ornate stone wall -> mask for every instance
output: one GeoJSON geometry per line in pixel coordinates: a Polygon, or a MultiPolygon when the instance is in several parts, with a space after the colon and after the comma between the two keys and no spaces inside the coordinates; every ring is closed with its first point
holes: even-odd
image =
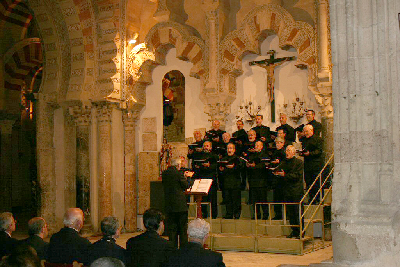
{"type": "Polygon", "coordinates": [[[400,218],[399,214],[400,156],[399,120],[400,86],[399,66],[400,58],[400,36],[398,16],[400,5],[398,0],[368,1],[345,1],[331,0],[330,4],[332,44],[334,112],[334,130],[335,170],[333,184],[333,211],[334,215],[333,230],[333,246],[335,266],[397,266],[399,262],[399,248],[400,218]]]}

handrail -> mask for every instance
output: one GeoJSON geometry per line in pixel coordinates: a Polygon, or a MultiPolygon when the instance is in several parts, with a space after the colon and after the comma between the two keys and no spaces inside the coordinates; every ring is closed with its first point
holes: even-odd
{"type": "Polygon", "coordinates": [[[317,180],[321,178],[322,174],[325,170],[328,165],[332,160],[334,156],[334,153],[332,153],[332,154],[321,170],[317,176],[314,181],[304,195],[300,202],[301,203],[303,203],[306,197],[308,196],[311,189],[315,184],[317,180]]]}

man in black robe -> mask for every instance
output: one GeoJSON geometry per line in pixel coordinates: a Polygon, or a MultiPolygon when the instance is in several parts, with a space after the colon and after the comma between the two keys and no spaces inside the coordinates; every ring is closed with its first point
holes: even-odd
{"type": "Polygon", "coordinates": [[[235,146],[232,142],[227,145],[227,156],[223,157],[220,161],[219,172],[220,177],[223,177],[224,184],[223,189],[225,193],[225,197],[224,198],[226,206],[226,213],[224,218],[229,219],[233,218],[238,219],[240,218],[241,208],[241,192],[240,188],[241,182],[240,172],[242,168],[239,158],[235,154],[235,146]]]}
{"type": "Polygon", "coordinates": [[[16,229],[16,222],[11,212],[4,212],[0,214],[0,260],[3,256],[11,254],[12,250],[15,248],[18,243],[18,241],[10,236],[16,229]]]}
{"type": "MultiPolygon", "coordinates": [[[[205,141],[203,145],[203,150],[199,156],[194,162],[194,167],[193,169],[195,173],[194,176],[195,178],[208,179],[212,179],[212,184],[209,191],[208,196],[202,199],[206,202],[210,202],[211,206],[212,218],[214,219],[218,216],[217,197],[218,186],[217,175],[217,167],[218,155],[212,152],[212,143],[209,141],[205,141]]],[[[205,218],[208,216],[207,207],[208,206],[202,205],[203,217],[205,218]]]]}
{"type": "MultiPolygon", "coordinates": [[[[322,139],[318,136],[314,134],[312,125],[306,125],[303,130],[304,132],[304,136],[302,144],[302,155],[304,158],[304,178],[308,189],[310,187],[320,172],[323,166],[323,144],[322,139]]],[[[318,182],[311,188],[309,197],[310,201],[313,199],[320,187],[320,183],[318,182]]],[[[315,202],[319,202],[319,197],[317,197],[315,202]]]]}
{"type": "Polygon", "coordinates": [[[169,239],[176,249],[179,242],[179,246],[185,245],[187,241],[188,206],[187,205],[185,191],[188,187],[188,182],[186,177],[190,177],[194,173],[187,171],[184,172],[180,171],[182,164],[182,159],[173,159],[172,165],[165,170],[162,174],[162,182],[164,190],[164,200],[166,215],[166,225],[169,239]]]}
{"type": "MultiPolygon", "coordinates": [[[[261,141],[257,141],[255,145],[255,152],[250,154],[246,163],[248,179],[249,187],[249,195],[250,203],[252,206],[253,211],[252,214],[252,218],[255,218],[255,204],[259,202],[267,202],[268,180],[265,164],[262,160],[267,157],[266,153],[263,150],[263,144],[261,141]]],[[[268,205],[261,205],[261,209],[263,213],[262,219],[268,219],[269,211],[268,205]]],[[[259,210],[256,218],[261,219],[261,213],[259,210]]]]}
{"type": "Polygon", "coordinates": [[[286,140],[288,140],[290,142],[295,142],[295,131],[293,127],[288,124],[287,123],[287,115],[284,113],[280,113],[280,121],[281,125],[276,128],[276,132],[278,132],[278,130],[282,129],[285,131],[286,135],[286,140]]]}
{"type": "MultiPolygon", "coordinates": [[[[295,146],[289,145],[286,149],[286,158],[275,171],[274,173],[279,178],[283,180],[285,189],[284,194],[285,202],[298,203],[303,196],[303,165],[301,160],[295,157],[296,151],[295,146]]],[[[300,221],[299,208],[299,204],[288,204],[286,208],[287,212],[287,216],[291,225],[296,225],[291,227],[293,232],[288,236],[289,238],[293,237],[300,238],[300,227],[298,226],[300,221]]]]}
{"type": "Polygon", "coordinates": [[[271,132],[269,127],[262,124],[263,120],[263,115],[257,115],[256,118],[256,126],[252,128],[256,133],[256,138],[264,143],[264,149],[268,149],[272,141],[272,132],[271,132]]]}

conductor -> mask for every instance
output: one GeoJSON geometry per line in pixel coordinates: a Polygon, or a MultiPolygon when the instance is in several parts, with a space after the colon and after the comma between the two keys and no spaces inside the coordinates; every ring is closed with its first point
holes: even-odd
{"type": "Polygon", "coordinates": [[[183,164],[183,159],[172,159],[172,166],[169,166],[162,174],[162,181],[165,199],[164,199],[166,215],[166,224],[169,240],[178,249],[178,239],[180,247],[188,242],[187,232],[188,214],[188,209],[186,200],[186,196],[184,192],[188,187],[187,177],[191,177],[194,172],[185,171],[184,173],[180,171],[181,167],[183,164]]]}

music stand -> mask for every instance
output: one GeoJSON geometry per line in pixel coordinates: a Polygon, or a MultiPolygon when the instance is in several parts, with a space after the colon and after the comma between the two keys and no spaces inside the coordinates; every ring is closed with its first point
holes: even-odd
{"type": "Polygon", "coordinates": [[[203,196],[207,196],[213,181],[212,179],[195,179],[194,183],[193,184],[190,188],[185,191],[185,194],[189,195],[193,195],[196,201],[197,214],[197,218],[202,218],[202,211],[201,207],[202,199],[203,196]]]}

